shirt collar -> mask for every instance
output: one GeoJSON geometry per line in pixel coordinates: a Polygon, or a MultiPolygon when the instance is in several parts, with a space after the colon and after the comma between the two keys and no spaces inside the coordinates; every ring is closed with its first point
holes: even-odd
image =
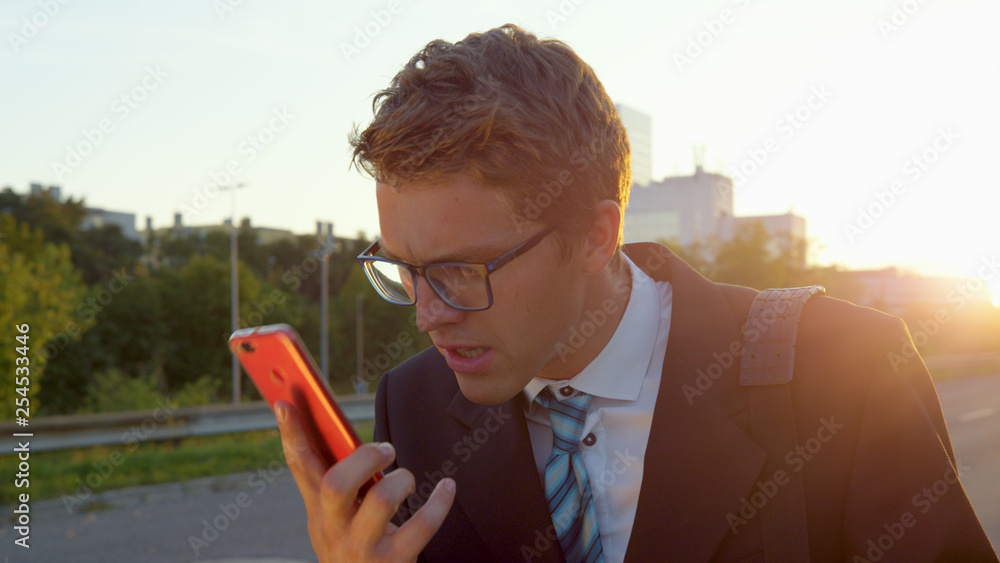
{"type": "Polygon", "coordinates": [[[630,401],[637,399],[652,358],[659,322],[661,306],[654,280],[646,274],[628,257],[624,256],[631,273],[631,292],[628,304],[616,331],[600,353],[579,374],[568,380],[551,380],[535,377],[530,380],[523,390],[529,407],[544,387],[549,387],[556,397],[561,397],[556,391],[566,385],[598,397],[630,401]]]}

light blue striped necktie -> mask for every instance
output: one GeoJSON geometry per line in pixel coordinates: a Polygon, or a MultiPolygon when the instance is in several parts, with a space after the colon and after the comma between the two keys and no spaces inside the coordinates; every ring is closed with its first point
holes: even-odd
{"type": "Polygon", "coordinates": [[[579,447],[583,425],[593,396],[581,392],[560,402],[553,395],[549,389],[545,387],[536,399],[549,412],[553,433],[553,449],[545,468],[545,493],[555,529],[567,562],[603,562],[603,553],[590,484],[579,447]]]}

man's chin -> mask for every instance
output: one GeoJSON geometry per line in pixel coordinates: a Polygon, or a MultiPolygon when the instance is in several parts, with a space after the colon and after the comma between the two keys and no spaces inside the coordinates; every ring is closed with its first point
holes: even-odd
{"type": "Polygon", "coordinates": [[[469,375],[455,372],[456,379],[463,396],[471,402],[486,405],[494,405],[504,403],[514,397],[522,390],[524,386],[518,387],[510,381],[497,382],[482,374],[469,375]]]}

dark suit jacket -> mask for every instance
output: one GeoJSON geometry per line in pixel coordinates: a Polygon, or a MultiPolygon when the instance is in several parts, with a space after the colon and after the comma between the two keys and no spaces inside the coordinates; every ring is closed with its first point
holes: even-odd
{"type": "MultiPolygon", "coordinates": [[[[792,390],[800,449],[786,455],[787,470],[803,473],[812,561],[998,561],[954,471],[955,460],[937,396],[924,364],[907,347],[913,345],[900,319],[819,295],[807,303],[800,326],[792,390]]],[[[625,247],[630,258],[654,279],[673,283],[672,321],[646,456],[640,497],[626,557],[628,561],[763,561],[760,520],[751,509],[757,491],[766,492],[774,475],[761,475],[765,453],[751,438],[745,389],[738,384],[739,360],[729,350],[743,339],[742,329],[755,290],[712,283],[660,245],[641,244],[625,247]]],[[[457,497],[444,524],[422,554],[427,561],[562,561],[526,430],[522,395],[500,405],[479,405],[466,400],[441,355],[433,347],[407,360],[380,380],[376,404],[376,439],[395,444],[398,465],[413,471],[419,487],[399,513],[404,519],[425,501],[435,481],[450,475],[457,481],[457,497]]]]}

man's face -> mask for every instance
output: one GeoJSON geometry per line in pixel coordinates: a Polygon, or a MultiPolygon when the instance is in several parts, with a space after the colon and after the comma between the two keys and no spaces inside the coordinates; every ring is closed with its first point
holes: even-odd
{"type": "MultiPolygon", "coordinates": [[[[560,362],[554,348],[583,309],[583,269],[578,258],[563,260],[554,236],[548,235],[539,244],[489,276],[494,305],[486,310],[469,312],[452,309],[436,295],[422,276],[417,281],[417,327],[428,334],[454,371],[463,394],[474,403],[491,404],[503,402],[516,395],[546,365],[560,362]]],[[[460,175],[440,183],[407,185],[402,191],[380,183],[377,187],[382,249],[392,258],[415,265],[449,261],[487,262],[535,235],[547,224],[515,219],[509,207],[498,199],[496,190],[480,186],[460,175]]]]}

